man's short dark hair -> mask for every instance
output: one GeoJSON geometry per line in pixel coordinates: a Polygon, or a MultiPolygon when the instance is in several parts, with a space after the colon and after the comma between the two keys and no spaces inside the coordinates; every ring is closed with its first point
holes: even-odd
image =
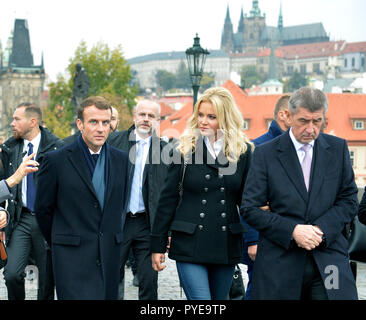
{"type": "Polygon", "coordinates": [[[23,102],[16,106],[16,109],[23,107],[25,108],[25,113],[27,118],[34,117],[37,119],[39,125],[41,125],[42,121],[42,113],[41,108],[32,103],[28,102],[23,102]]]}
{"type": "Polygon", "coordinates": [[[94,106],[99,109],[104,110],[110,110],[112,116],[112,108],[110,103],[104,98],[100,96],[93,96],[87,98],[82,101],[78,109],[77,116],[81,121],[84,121],[83,116],[84,109],[90,106],[94,106]]]}
{"type": "Polygon", "coordinates": [[[279,111],[284,109],[288,109],[288,102],[290,98],[290,96],[289,94],[285,94],[278,100],[275,106],[274,113],[274,119],[277,120],[278,114],[279,111]]]}

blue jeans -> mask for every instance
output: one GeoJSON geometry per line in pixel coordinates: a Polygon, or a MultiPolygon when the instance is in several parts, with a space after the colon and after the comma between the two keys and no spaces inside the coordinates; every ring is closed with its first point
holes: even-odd
{"type": "Polygon", "coordinates": [[[188,300],[227,300],[231,285],[234,272],[235,265],[205,264],[198,264],[182,262],[177,261],[176,264],[180,281],[186,296],[188,300]]]}

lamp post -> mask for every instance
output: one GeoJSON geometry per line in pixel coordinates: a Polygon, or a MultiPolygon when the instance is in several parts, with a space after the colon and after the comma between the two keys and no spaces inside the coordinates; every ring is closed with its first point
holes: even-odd
{"type": "Polygon", "coordinates": [[[194,41],[193,47],[186,50],[186,55],[188,66],[190,76],[192,84],[193,94],[194,92],[193,99],[193,109],[196,103],[198,92],[200,86],[200,82],[203,75],[203,71],[206,58],[209,53],[210,52],[204,49],[200,46],[200,39],[197,33],[194,41]]]}

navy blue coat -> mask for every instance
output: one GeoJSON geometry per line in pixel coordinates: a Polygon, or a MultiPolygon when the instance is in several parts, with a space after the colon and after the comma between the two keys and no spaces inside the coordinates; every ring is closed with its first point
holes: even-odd
{"type": "Polygon", "coordinates": [[[349,265],[348,242],[342,231],[358,211],[357,190],[346,141],[339,138],[321,133],[315,143],[309,194],[306,189],[299,160],[288,132],[255,149],[244,192],[241,210],[246,222],[260,232],[257,254],[253,271],[252,299],[300,299],[301,289],[306,256],[308,251],[297,246],[291,236],[296,224],[307,224],[318,225],[326,237],[325,243],[311,251],[326,287],[329,299],[357,299],[356,285],[349,265]],[[260,210],[268,201],[270,205],[270,212],[260,210]],[[329,276],[333,276],[333,286],[329,282],[329,276]]]}
{"type": "Polygon", "coordinates": [[[109,146],[109,172],[103,211],[100,206],[94,189],[84,156],[76,140],[71,144],[58,150],[45,155],[38,177],[35,211],[40,228],[47,242],[51,245],[56,289],[58,299],[117,299],[120,274],[120,246],[122,239],[122,214],[126,204],[126,192],[128,165],[128,154],[109,146]]]}
{"type": "MultiPolygon", "coordinates": [[[[248,253],[248,247],[257,244],[259,236],[259,232],[247,224],[241,216],[241,221],[245,226],[248,230],[243,235],[244,246],[243,249],[244,250],[243,257],[243,263],[248,265],[251,261],[248,253]]],[[[264,134],[253,140],[254,145],[257,146],[270,141],[280,135],[284,133],[284,132],[279,126],[277,122],[273,119],[270,126],[268,131],[264,134]]]]}

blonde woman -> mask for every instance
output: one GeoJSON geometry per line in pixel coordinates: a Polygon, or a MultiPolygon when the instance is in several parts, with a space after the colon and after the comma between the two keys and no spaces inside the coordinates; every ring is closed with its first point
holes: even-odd
{"type": "Polygon", "coordinates": [[[179,278],[188,300],[218,300],[227,299],[231,284],[235,264],[240,262],[242,254],[242,233],[246,230],[239,220],[238,209],[251,158],[252,145],[243,132],[243,118],[229,90],[220,87],[206,90],[196,104],[194,113],[188,123],[186,131],[182,135],[176,151],[182,161],[170,165],[167,178],[160,198],[152,231],[151,244],[153,268],[159,272],[164,269],[165,254],[168,243],[168,231],[171,231],[171,241],[168,256],[176,261],[179,278]],[[182,198],[180,199],[178,186],[183,176],[183,159],[189,162],[184,173],[182,198]]]}

